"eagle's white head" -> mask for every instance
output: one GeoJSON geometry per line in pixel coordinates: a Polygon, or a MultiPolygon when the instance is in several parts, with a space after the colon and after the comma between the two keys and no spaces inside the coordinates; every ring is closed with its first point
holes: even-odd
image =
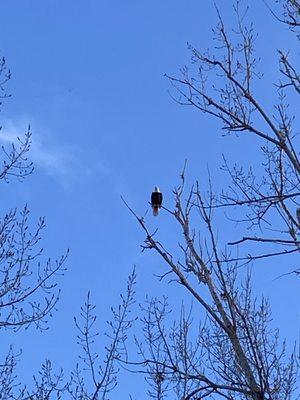
{"type": "Polygon", "coordinates": [[[158,186],[155,186],[154,191],[155,192],[160,193],[160,190],[158,186]]]}

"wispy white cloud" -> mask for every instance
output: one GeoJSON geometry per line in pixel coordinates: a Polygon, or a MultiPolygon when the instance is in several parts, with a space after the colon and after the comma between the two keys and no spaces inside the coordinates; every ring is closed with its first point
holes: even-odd
{"type": "Polygon", "coordinates": [[[79,143],[66,144],[59,140],[60,132],[53,132],[38,121],[29,116],[20,118],[17,120],[4,120],[0,132],[0,144],[8,144],[13,143],[17,144],[18,137],[23,138],[28,128],[28,123],[31,122],[32,142],[30,152],[28,157],[34,164],[37,171],[42,171],[57,181],[65,187],[69,187],[74,184],[78,184],[82,180],[91,182],[93,185],[101,184],[112,189],[116,193],[129,198],[131,192],[120,168],[113,160],[108,160],[105,154],[100,155],[96,158],[84,153],[79,143]]]}
{"type": "MultiPolygon", "coordinates": [[[[32,140],[29,157],[33,162],[36,168],[41,168],[46,173],[59,180],[63,184],[67,184],[71,177],[74,155],[68,151],[59,144],[54,142],[54,136],[51,136],[48,130],[41,128],[40,124],[36,123],[31,124],[32,140]]],[[[18,138],[22,138],[28,129],[28,122],[31,118],[22,118],[17,121],[7,120],[3,121],[1,130],[0,131],[0,141],[4,144],[8,144],[12,143],[17,144],[18,138]]]]}

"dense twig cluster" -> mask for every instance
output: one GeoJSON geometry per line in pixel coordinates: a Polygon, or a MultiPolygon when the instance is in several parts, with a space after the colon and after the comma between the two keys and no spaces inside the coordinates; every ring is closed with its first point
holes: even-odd
{"type": "Polygon", "coordinates": [[[0,222],[0,246],[1,250],[0,257],[0,327],[18,329],[22,326],[28,327],[31,324],[35,324],[39,329],[43,329],[45,321],[44,317],[51,313],[57,302],[59,297],[59,291],[55,293],[55,289],[57,285],[56,276],[62,274],[64,270],[64,264],[67,254],[62,257],[53,264],[49,259],[44,266],[38,259],[42,253],[42,249],[35,250],[40,240],[40,234],[45,225],[43,217],[39,221],[36,230],[30,233],[28,219],[29,211],[26,205],[18,218],[15,210],[6,215],[0,222]]]}
{"type": "Polygon", "coordinates": [[[278,21],[283,23],[290,27],[293,30],[297,29],[300,25],[300,2],[297,0],[276,0],[276,3],[280,4],[282,8],[282,10],[281,15],[277,13],[276,12],[273,8],[269,6],[267,2],[266,3],[272,13],[278,21]]]}
{"type": "Polygon", "coordinates": [[[74,399],[85,399],[87,400],[108,399],[111,392],[117,384],[117,377],[119,370],[118,363],[119,359],[127,359],[127,351],[126,347],[127,333],[131,326],[135,318],[130,315],[134,300],[134,288],[136,277],[134,270],[128,279],[126,294],[121,296],[121,303],[116,310],[112,308],[112,320],[108,322],[109,331],[105,334],[110,343],[105,347],[105,353],[103,361],[99,360],[99,349],[95,347],[94,342],[99,333],[94,331],[94,326],[96,321],[96,317],[94,311],[95,306],[91,305],[90,294],[88,294],[87,300],[81,311],[81,319],[80,323],[75,317],[75,323],[79,333],[78,338],[78,342],[82,350],[81,362],[77,364],[67,388],[67,393],[74,399]]]}

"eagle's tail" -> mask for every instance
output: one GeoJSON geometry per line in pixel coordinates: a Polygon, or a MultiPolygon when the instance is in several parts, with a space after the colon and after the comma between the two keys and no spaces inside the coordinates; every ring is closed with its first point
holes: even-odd
{"type": "Polygon", "coordinates": [[[158,215],[159,211],[159,207],[155,206],[153,208],[153,215],[156,216],[158,215]]]}

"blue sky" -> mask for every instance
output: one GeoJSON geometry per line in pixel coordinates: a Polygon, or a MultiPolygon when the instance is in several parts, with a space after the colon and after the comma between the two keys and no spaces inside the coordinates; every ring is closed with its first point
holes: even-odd
{"type": "MultiPolygon", "coordinates": [[[[23,184],[1,185],[2,210],[28,203],[35,221],[39,215],[46,215],[47,228],[44,235],[45,254],[58,257],[69,247],[68,271],[61,282],[62,294],[58,311],[50,322],[51,329],[42,335],[30,329],[13,337],[2,332],[3,340],[24,349],[20,367],[21,375],[28,378],[28,365],[35,371],[47,356],[59,366],[69,368],[74,365],[78,353],[73,320],[85,298],[90,289],[103,327],[111,304],[117,304],[120,291],[124,288],[127,276],[136,263],[138,276],[138,301],[142,300],[147,292],[158,294],[170,293],[171,299],[176,299],[177,290],[165,284],[158,285],[153,275],[161,269],[161,262],[148,254],[141,254],[139,245],[143,239],[142,233],[120,200],[122,194],[140,214],[148,209],[149,195],[154,185],[159,185],[164,192],[166,205],[172,205],[172,191],[184,162],[187,157],[189,181],[197,177],[205,185],[207,166],[211,169],[218,190],[227,182],[219,170],[222,152],[238,161],[255,162],[256,152],[251,138],[222,137],[219,124],[189,108],[181,107],[172,100],[168,93],[169,85],[163,73],[178,74],[181,67],[189,63],[190,57],[186,43],[205,49],[211,46],[211,29],[217,20],[213,1],[200,2],[195,0],[177,1],[63,0],[26,0],[19,2],[1,1],[1,50],[13,74],[8,87],[13,96],[2,107],[2,135],[11,137],[26,131],[29,122],[33,133],[32,158],[37,169],[23,184]]],[[[287,31],[279,30],[262,1],[257,1],[260,5],[249,13],[259,31],[257,47],[262,54],[261,66],[266,75],[265,83],[257,87],[258,94],[270,109],[272,104],[266,94],[266,85],[276,80],[276,57],[276,48],[294,46],[287,31]]],[[[257,287],[271,296],[275,305],[275,320],[285,319],[285,333],[289,332],[286,323],[292,320],[299,328],[299,309],[293,301],[298,285],[296,280],[273,281],[275,273],[264,269],[257,287]],[[274,294],[288,289],[284,303],[274,294]],[[289,313],[284,312],[289,301],[289,313]]],[[[232,11],[227,2],[218,1],[226,23],[232,24],[232,11]]],[[[162,213],[160,219],[150,223],[161,224],[165,234],[169,228],[167,217],[162,213]]],[[[281,270],[279,263],[274,269],[281,270]]]]}

